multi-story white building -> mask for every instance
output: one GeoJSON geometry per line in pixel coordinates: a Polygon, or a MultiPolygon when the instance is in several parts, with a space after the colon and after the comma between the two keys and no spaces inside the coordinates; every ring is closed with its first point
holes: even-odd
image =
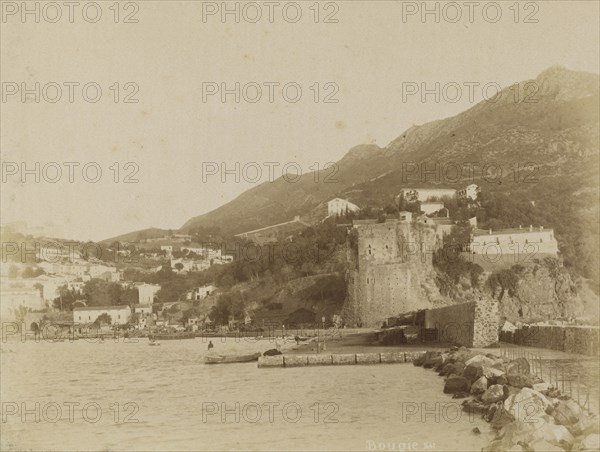
{"type": "Polygon", "coordinates": [[[473,254],[496,255],[500,254],[509,256],[517,254],[532,256],[536,254],[546,254],[556,256],[558,253],[558,244],[552,229],[544,229],[541,225],[538,229],[531,226],[527,228],[518,227],[520,228],[491,231],[477,230],[473,233],[469,247],[469,251],[473,254]]]}
{"type": "Polygon", "coordinates": [[[81,324],[94,323],[99,316],[103,314],[106,314],[110,316],[112,325],[123,325],[128,323],[131,316],[131,307],[124,305],[126,306],[100,306],[78,307],[73,308],[73,322],[76,324],[81,324]]]}
{"type": "Polygon", "coordinates": [[[327,202],[328,208],[328,216],[343,215],[348,212],[355,212],[361,209],[358,206],[344,199],[339,198],[335,198],[327,202]]]}
{"type": "Polygon", "coordinates": [[[160,290],[161,286],[156,284],[144,283],[137,285],[138,293],[138,303],[142,305],[150,305],[154,302],[154,298],[157,292],[160,290]]]}

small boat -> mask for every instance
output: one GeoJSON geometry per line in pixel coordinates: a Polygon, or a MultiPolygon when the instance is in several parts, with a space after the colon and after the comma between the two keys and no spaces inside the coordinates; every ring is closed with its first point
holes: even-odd
{"type": "Polygon", "coordinates": [[[214,354],[210,354],[205,357],[205,363],[208,364],[233,363],[239,363],[257,361],[262,354],[259,352],[247,355],[240,355],[226,356],[214,354]]]}
{"type": "Polygon", "coordinates": [[[151,342],[147,345],[152,346],[158,346],[162,345],[158,342],[153,342],[155,341],[151,342]]]}

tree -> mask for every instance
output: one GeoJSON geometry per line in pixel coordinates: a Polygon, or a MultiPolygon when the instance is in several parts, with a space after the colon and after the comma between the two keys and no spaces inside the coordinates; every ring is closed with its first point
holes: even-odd
{"type": "Polygon", "coordinates": [[[175,268],[179,271],[183,270],[184,266],[181,262],[179,262],[175,264],[175,268]]]}
{"type": "Polygon", "coordinates": [[[94,325],[99,326],[103,324],[105,324],[109,325],[112,323],[112,319],[110,315],[107,313],[103,313],[99,316],[98,316],[94,322],[94,325]]]}
{"type": "Polygon", "coordinates": [[[23,271],[21,276],[24,278],[34,278],[41,275],[45,273],[43,269],[38,267],[34,267],[27,265],[23,271]]]}

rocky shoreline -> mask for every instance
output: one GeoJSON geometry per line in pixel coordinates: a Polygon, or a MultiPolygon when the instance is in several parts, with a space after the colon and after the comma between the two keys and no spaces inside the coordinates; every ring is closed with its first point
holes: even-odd
{"type": "MultiPolygon", "coordinates": [[[[432,369],[445,379],[444,393],[451,394],[457,399],[465,399],[462,403],[463,410],[481,415],[496,433],[495,438],[484,448],[483,452],[511,451],[518,452],[552,451],[563,452],[600,451],[599,415],[586,413],[578,403],[532,373],[530,363],[524,358],[510,359],[489,353],[485,354],[476,353],[464,347],[454,347],[445,351],[428,351],[413,361],[414,365],[432,369]]],[[[473,430],[475,434],[480,433],[477,428],[473,430]]]]}

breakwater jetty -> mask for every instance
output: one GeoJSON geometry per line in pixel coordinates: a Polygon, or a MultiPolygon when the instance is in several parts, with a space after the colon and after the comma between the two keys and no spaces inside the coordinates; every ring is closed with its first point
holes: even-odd
{"type": "Polygon", "coordinates": [[[570,397],[560,390],[556,378],[554,384],[541,379],[541,369],[534,360],[527,359],[524,355],[516,357],[500,356],[490,353],[484,354],[475,352],[463,347],[454,347],[443,352],[429,351],[413,361],[414,365],[435,370],[444,380],[443,392],[457,399],[464,399],[461,404],[464,411],[480,414],[496,433],[495,438],[481,452],[514,451],[524,452],[547,451],[594,451],[600,449],[600,418],[589,410],[589,402],[586,407],[581,406],[579,401],[570,397]]]}
{"type": "Polygon", "coordinates": [[[333,365],[361,365],[407,363],[411,363],[425,353],[424,351],[412,351],[408,352],[394,352],[372,353],[340,354],[324,354],[290,355],[263,356],[258,359],[258,368],[285,367],[320,366],[333,365]]]}

